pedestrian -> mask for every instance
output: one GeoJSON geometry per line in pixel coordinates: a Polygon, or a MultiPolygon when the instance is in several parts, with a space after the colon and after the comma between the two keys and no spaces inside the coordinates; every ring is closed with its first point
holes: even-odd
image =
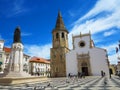
{"type": "Polygon", "coordinates": [[[101,76],[103,77],[104,76],[104,72],[102,70],[101,72],[101,76]]]}
{"type": "Polygon", "coordinates": [[[68,75],[68,78],[71,78],[70,72],[68,75]]]}
{"type": "Polygon", "coordinates": [[[80,78],[84,77],[83,76],[82,71],[80,74],[80,78]]]}
{"type": "Polygon", "coordinates": [[[105,72],[103,72],[103,76],[105,76],[105,72]]]}
{"type": "Polygon", "coordinates": [[[112,69],[109,69],[109,74],[111,79],[111,77],[112,71],[110,70],[112,69]]]}
{"type": "Polygon", "coordinates": [[[78,72],[78,78],[80,78],[80,72],[78,72]]]}
{"type": "Polygon", "coordinates": [[[85,78],[85,72],[83,72],[83,78],[85,78]]]}

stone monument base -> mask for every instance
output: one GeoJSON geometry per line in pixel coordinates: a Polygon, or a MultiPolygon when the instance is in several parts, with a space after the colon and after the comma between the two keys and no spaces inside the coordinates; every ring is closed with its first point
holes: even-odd
{"type": "Polygon", "coordinates": [[[8,73],[5,77],[27,77],[31,76],[31,75],[25,72],[14,72],[16,71],[12,72],[12,71],[8,73]]]}
{"type": "Polygon", "coordinates": [[[30,77],[6,77],[0,78],[0,85],[15,85],[19,84],[17,85],[21,84],[30,83],[39,82],[44,81],[42,82],[49,80],[47,79],[49,78],[45,77],[32,76],[30,77]]]}
{"type": "Polygon", "coordinates": [[[11,71],[6,74],[4,72],[1,76],[3,77],[0,77],[0,85],[15,85],[16,84],[17,85],[18,84],[31,83],[43,81],[47,80],[47,77],[33,76],[32,76],[29,74],[25,72],[14,72],[16,71],[13,72],[11,71]]]}

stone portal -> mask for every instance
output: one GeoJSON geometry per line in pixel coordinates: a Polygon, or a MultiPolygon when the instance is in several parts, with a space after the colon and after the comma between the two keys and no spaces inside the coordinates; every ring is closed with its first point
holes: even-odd
{"type": "Polygon", "coordinates": [[[92,75],[91,71],[90,60],[89,61],[90,58],[89,53],[85,53],[87,54],[83,54],[77,55],[78,63],[78,72],[81,72],[85,74],[86,76],[91,75],[92,75]]]}

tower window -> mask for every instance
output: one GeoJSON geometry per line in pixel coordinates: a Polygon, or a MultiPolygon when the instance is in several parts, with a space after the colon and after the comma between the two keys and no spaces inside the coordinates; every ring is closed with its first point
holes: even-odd
{"type": "Polygon", "coordinates": [[[64,33],[62,31],[62,38],[64,38],[64,33]]]}
{"type": "Polygon", "coordinates": [[[59,38],[59,34],[57,32],[56,34],[56,38],[59,38]]]}

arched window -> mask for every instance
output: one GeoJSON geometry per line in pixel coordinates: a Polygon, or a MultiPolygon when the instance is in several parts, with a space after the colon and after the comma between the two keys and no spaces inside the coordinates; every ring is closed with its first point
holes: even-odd
{"type": "Polygon", "coordinates": [[[64,33],[62,31],[62,38],[64,38],[64,33]]]}
{"type": "Polygon", "coordinates": [[[59,33],[56,33],[56,38],[59,38],[59,33]]]}

